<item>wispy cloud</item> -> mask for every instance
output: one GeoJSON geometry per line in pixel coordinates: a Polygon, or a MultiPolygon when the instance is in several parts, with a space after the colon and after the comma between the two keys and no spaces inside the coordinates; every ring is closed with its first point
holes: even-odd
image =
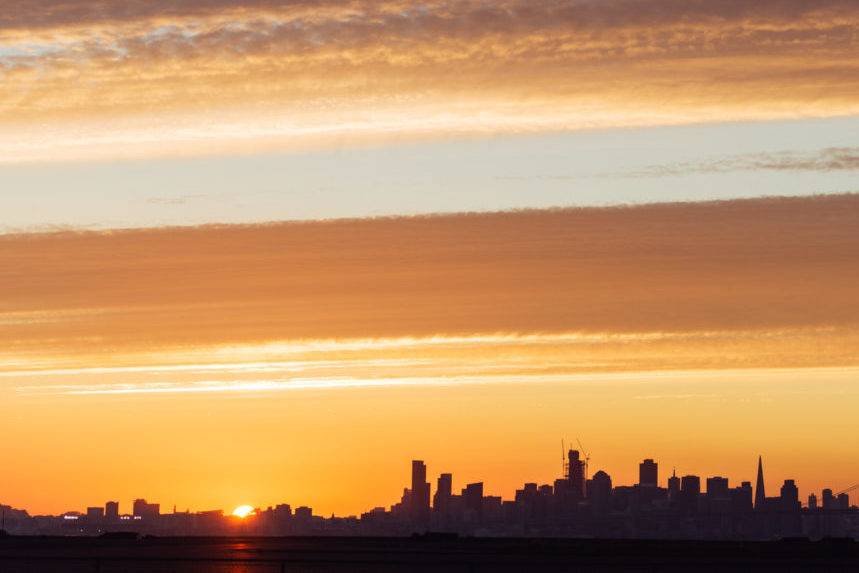
{"type": "Polygon", "coordinates": [[[814,152],[796,152],[786,151],[774,153],[759,153],[729,156],[706,161],[688,162],[651,166],[622,174],[628,177],[657,177],[685,175],[695,173],[723,173],[737,171],[815,171],[823,172],[844,171],[859,171],[859,147],[845,147],[843,148],[829,148],[814,152]]]}
{"type": "Polygon", "coordinates": [[[17,1],[0,16],[0,128],[5,161],[35,161],[166,154],[193,154],[330,144],[344,140],[655,124],[836,115],[859,111],[859,68],[854,57],[859,14],[854,3],[842,0],[809,3],[791,0],[751,3],[732,1],[627,0],[547,2],[461,0],[313,2],[250,0],[219,2],[17,1]]]}
{"type": "MultiPolygon", "coordinates": [[[[404,387],[436,387],[470,385],[501,384],[588,384],[606,382],[620,382],[639,383],[643,380],[687,380],[692,376],[701,379],[719,378],[742,375],[748,378],[770,376],[775,372],[784,373],[784,369],[760,369],[756,370],[674,371],[638,371],[634,373],[594,373],[471,375],[440,376],[426,377],[415,376],[399,378],[395,377],[360,378],[347,377],[323,379],[259,380],[248,382],[224,381],[206,381],[193,383],[131,384],[63,386],[46,389],[51,393],[71,396],[172,394],[230,393],[307,391],[404,387]]],[[[680,393],[676,394],[636,396],[635,400],[653,400],[724,399],[726,395],[714,394],[680,393]]],[[[859,368],[838,368],[838,372],[859,372],[859,368]]],[[[824,372],[828,369],[815,369],[824,372]]]]}
{"type": "Polygon", "coordinates": [[[167,206],[176,205],[184,205],[192,201],[197,200],[204,199],[209,196],[205,194],[192,194],[188,195],[183,195],[171,197],[151,197],[146,199],[146,203],[152,205],[163,205],[167,206]]]}

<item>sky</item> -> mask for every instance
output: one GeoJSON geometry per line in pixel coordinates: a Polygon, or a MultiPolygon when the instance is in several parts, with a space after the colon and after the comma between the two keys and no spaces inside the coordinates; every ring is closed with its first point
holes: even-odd
{"type": "Polygon", "coordinates": [[[427,460],[430,476],[453,471],[455,489],[482,478],[488,492],[508,497],[526,481],[551,482],[560,471],[559,440],[582,439],[596,469],[608,470],[615,483],[633,483],[640,458],[655,457],[662,470],[752,480],[758,454],[764,454],[769,489],[795,477],[803,494],[859,482],[855,412],[859,402],[859,265],[859,62],[856,58],[859,8],[849,0],[744,2],[739,0],[360,1],[200,0],[179,3],[106,0],[14,0],[0,16],[0,430],[0,501],[38,514],[139,497],[194,510],[283,503],[312,505],[320,514],[353,514],[398,500],[413,457],[427,460]]]}
{"type": "Polygon", "coordinates": [[[622,204],[857,192],[859,121],[855,118],[824,119],[595,130],[523,135],[502,135],[319,149],[299,152],[210,157],[0,165],[0,188],[16,191],[0,194],[0,233],[28,232],[73,228],[100,229],[324,219],[622,204]]]}

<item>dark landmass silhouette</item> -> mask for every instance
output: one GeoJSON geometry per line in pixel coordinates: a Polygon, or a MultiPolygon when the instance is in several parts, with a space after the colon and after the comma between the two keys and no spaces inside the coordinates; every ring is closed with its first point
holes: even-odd
{"type": "Polygon", "coordinates": [[[447,571],[451,572],[566,571],[646,571],[650,572],[759,570],[764,571],[848,571],[859,567],[859,543],[843,539],[827,539],[814,542],[804,539],[761,542],[701,541],[485,538],[464,538],[447,535],[426,535],[407,538],[364,537],[210,538],[166,538],[148,537],[137,540],[96,538],[8,537],[0,541],[0,569],[5,573],[43,573],[59,571],[66,573],[168,571],[176,573],[207,572],[352,572],[371,571],[396,572],[447,571]]]}

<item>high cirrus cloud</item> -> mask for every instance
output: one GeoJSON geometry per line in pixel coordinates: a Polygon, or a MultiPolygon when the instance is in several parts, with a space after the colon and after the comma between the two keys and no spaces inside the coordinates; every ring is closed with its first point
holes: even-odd
{"type": "Polygon", "coordinates": [[[787,0],[765,2],[649,0],[502,2],[464,0],[352,2],[251,0],[172,2],[66,1],[14,2],[0,17],[0,141],[5,149],[4,162],[167,153],[201,153],[325,143],[337,139],[559,129],[845,114],[859,112],[859,66],[855,59],[859,10],[853,2],[832,0],[812,3],[787,0]]]}
{"type": "Polygon", "coordinates": [[[683,175],[695,173],[723,173],[735,171],[816,171],[820,172],[859,171],[859,148],[849,147],[829,148],[813,152],[790,152],[760,153],[737,155],[699,162],[685,162],[651,166],[623,174],[629,177],[654,177],[683,175]]]}
{"type": "Polygon", "coordinates": [[[649,25],[698,20],[757,20],[790,22],[826,11],[838,16],[855,14],[855,4],[849,0],[822,0],[812,3],[801,0],[770,0],[758,3],[730,0],[547,0],[540,2],[527,2],[523,0],[425,0],[421,1],[383,0],[372,2],[361,0],[195,0],[178,3],[160,1],[124,0],[9,0],[8,8],[0,18],[0,26],[7,29],[30,28],[168,18],[198,17],[225,13],[234,14],[254,14],[269,12],[306,15],[310,12],[328,17],[332,14],[349,17],[385,14],[411,19],[434,18],[457,20],[490,16],[489,26],[505,21],[513,21],[512,27],[537,23],[542,26],[574,24],[584,27],[604,28],[629,25],[649,25]]]}

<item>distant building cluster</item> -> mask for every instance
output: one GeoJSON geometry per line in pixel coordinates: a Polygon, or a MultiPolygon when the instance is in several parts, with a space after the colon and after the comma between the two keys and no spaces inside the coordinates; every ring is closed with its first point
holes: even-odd
{"type": "Polygon", "coordinates": [[[759,457],[755,487],[748,481],[732,487],[727,478],[715,476],[702,481],[699,476],[671,474],[663,488],[660,484],[658,463],[648,458],[639,463],[639,481],[634,485],[614,486],[610,476],[601,470],[588,477],[587,462],[573,449],[567,452],[563,475],[552,484],[525,483],[512,500],[484,494],[483,482],[469,483],[455,495],[452,473],[440,473],[433,493],[424,461],[412,461],[410,487],[404,488],[400,501],[389,508],[378,507],[359,516],[326,518],[314,515],[311,508],[284,504],[256,511],[243,519],[217,511],[161,513],[160,506],[141,499],[133,501],[131,514],[121,513],[118,501],[108,501],[104,507],[89,507],[85,513],[72,512],[57,516],[30,516],[25,512],[0,505],[3,529],[12,534],[46,534],[91,535],[125,532],[161,535],[406,535],[429,532],[440,532],[480,536],[550,536],[665,539],[756,539],[846,537],[859,538],[859,508],[850,505],[849,493],[859,485],[839,493],[825,488],[820,499],[812,493],[803,507],[794,480],[785,480],[777,496],[766,496],[762,461],[759,457]]]}

